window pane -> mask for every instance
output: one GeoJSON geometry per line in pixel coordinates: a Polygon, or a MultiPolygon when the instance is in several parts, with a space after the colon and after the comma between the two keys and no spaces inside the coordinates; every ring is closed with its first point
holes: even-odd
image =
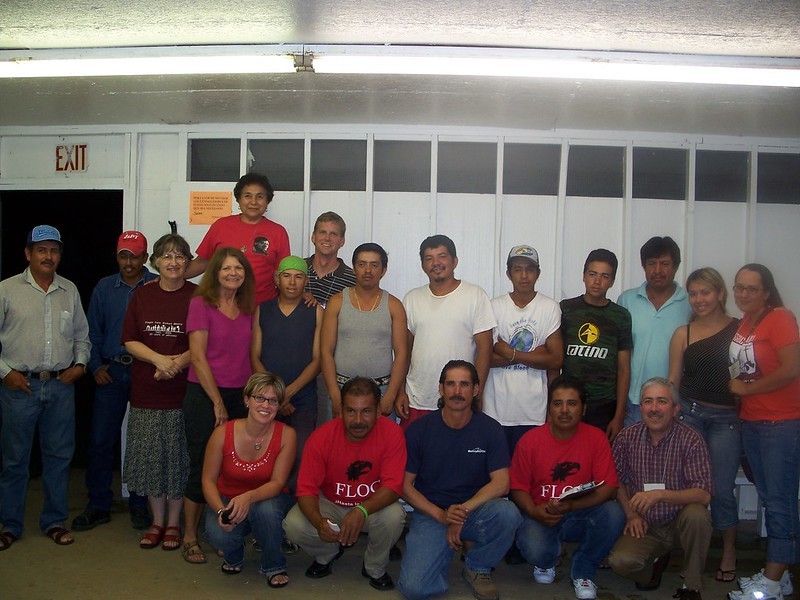
{"type": "Polygon", "coordinates": [[[366,140],[311,140],[311,190],[319,190],[366,191],[366,140]]]}
{"type": "Polygon", "coordinates": [[[687,163],[688,152],[684,149],[670,149],[635,147],[633,151],[633,197],[639,198],[686,200],[687,163]]]}
{"type": "Polygon", "coordinates": [[[800,154],[759,153],[758,162],[757,203],[800,204],[800,154]]]}
{"type": "Polygon", "coordinates": [[[496,193],[497,161],[497,148],[496,143],[440,142],[438,148],[438,191],[444,193],[471,193],[492,194],[496,193]]]}
{"type": "Polygon", "coordinates": [[[240,153],[241,143],[239,139],[189,139],[189,168],[188,181],[237,181],[240,176],[240,153]]]}
{"type": "Polygon", "coordinates": [[[698,150],[696,154],[696,201],[747,202],[749,154],[745,152],[698,150]]]}
{"type": "Polygon", "coordinates": [[[557,145],[506,143],[504,147],[503,172],[503,194],[542,195],[558,195],[558,189],[560,165],[561,146],[557,145]]]}
{"type": "Polygon", "coordinates": [[[588,146],[570,146],[569,153],[567,179],[567,195],[572,196],[597,197],[622,197],[624,188],[624,147],[588,146]]]}
{"type": "Polygon", "coordinates": [[[373,186],[375,191],[404,192],[430,192],[431,160],[431,143],[424,141],[407,141],[375,140],[374,145],[374,163],[373,186]]]}
{"type": "Polygon", "coordinates": [[[248,170],[264,174],[268,177],[275,190],[290,191],[303,191],[304,147],[304,141],[297,139],[288,139],[284,140],[252,140],[248,142],[249,160],[250,164],[248,170]]]}

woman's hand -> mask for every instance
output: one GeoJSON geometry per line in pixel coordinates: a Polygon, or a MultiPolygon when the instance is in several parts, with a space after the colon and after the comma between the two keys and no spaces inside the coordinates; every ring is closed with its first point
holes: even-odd
{"type": "Polygon", "coordinates": [[[228,419],[228,414],[224,404],[222,401],[215,403],[214,404],[215,426],[219,426],[224,424],[228,419]]]}

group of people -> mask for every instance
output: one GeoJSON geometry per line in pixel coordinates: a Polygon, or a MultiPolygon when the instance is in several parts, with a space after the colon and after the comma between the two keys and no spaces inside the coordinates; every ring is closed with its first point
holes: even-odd
{"type": "Polygon", "coordinates": [[[733,485],[742,458],[766,509],[767,563],[760,573],[740,579],[729,600],[778,600],[792,589],[786,568],[800,561],[797,501],[800,472],[800,339],[796,320],[782,302],[771,273],[761,264],[741,267],[732,290],[743,319],[728,316],[726,283],[712,267],[691,272],[684,288],[675,282],[681,250],[671,238],[652,237],[640,250],[646,282],[610,301],[619,261],[609,249],[592,250],[583,267],[584,295],[558,302],[535,290],[541,269],[538,252],[529,244],[512,247],[505,266],[513,290],[490,301],[482,288],[456,278],[457,254],[452,239],[437,234],[422,241],[419,260],[430,282],[399,299],[379,287],[388,267],[388,253],[377,243],[360,244],[353,253],[351,270],[337,254],[345,242],[345,222],[334,212],[320,214],[311,236],[315,254],[305,259],[291,255],[285,229],[263,216],[274,194],[266,176],[245,174],[233,190],[242,214],[219,219],[193,254],[187,242],[174,231],[155,242],[151,257],[143,233],[126,231],[117,240],[118,272],[97,283],[85,318],[75,286],[56,273],[63,249],[59,231],[45,224],[28,234],[26,272],[0,282],[0,359],[3,469],[0,475],[0,552],[22,536],[31,442],[38,426],[42,445],[45,502],[40,529],[58,545],[75,541],[67,526],[67,476],[74,445],[74,381],[89,370],[97,382],[86,481],[90,501],[70,527],[79,532],[111,521],[113,450],[129,402],[123,477],[130,493],[130,515],[143,549],[181,550],[188,563],[208,561],[198,535],[203,517],[207,539],[222,555],[222,572],[241,573],[247,536],[252,533],[261,549],[261,571],[272,588],[289,584],[285,553],[297,545],[313,558],[307,577],[326,577],[336,559],[364,533],[369,536],[361,574],[379,591],[395,587],[387,568],[391,556],[402,555],[398,587],[407,599],[426,598],[448,590],[447,568],[455,551],[464,555],[463,577],[477,599],[498,598],[491,572],[502,559],[528,562],[538,584],[553,583],[564,542],[578,542],[569,570],[577,599],[596,599],[595,571],[603,563],[647,591],[658,587],[673,550],[684,549],[683,582],[678,598],[697,600],[713,527],[723,532],[717,581],[735,581],[737,508],[733,485]],[[395,546],[407,527],[404,553],[395,546]],[[203,273],[198,286],[187,280],[203,273]]]}

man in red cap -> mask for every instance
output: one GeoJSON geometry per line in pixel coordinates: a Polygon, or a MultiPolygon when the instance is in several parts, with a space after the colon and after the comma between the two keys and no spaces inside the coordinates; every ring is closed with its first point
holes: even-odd
{"type": "MultiPolygon", "coordinates": [[[[130,394],[132,356],[126,353],[121,343],[121,328],[129,301],[135,290],[157,276],[144,267],[148,258],[146,237],[139,231],[125,231],[119,237],[117,245],[117,260],[120,272],[101,279],[93,291],[88,310],[89,334],[92,346],[88,369],[93,374],[96,384],[89,449],[89,462],[86,478],[89,500],[87,507],[72,520],[72,530],[85,531],[110,521],[111,504],[114,496],[112,489],[113,451],[119,437],[130,394]]],[[[129,501],[132,525],[136,529],[146,529],[150,523],[146,497],[131,494],[129,501]]]]}

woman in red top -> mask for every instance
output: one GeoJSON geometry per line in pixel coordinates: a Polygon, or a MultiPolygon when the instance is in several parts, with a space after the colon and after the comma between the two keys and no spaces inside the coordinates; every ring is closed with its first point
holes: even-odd
{"type": "Polygon", "coordinates": [[[296,453],[296,436],[293,429],[275,420],[285,393],[284,382],[271,372],[251,375],[244,389],[244,403],[248,410],[247,418],[229,421],[223,426],[215,429],[207,445],[202,474],[202,486],[204,495],[210,510],[206,511],[206,533],[211,544],[223,552],[224,560],[221,567],[224,574],[237,574],[241,572],[244,560],[245,537],[251,532],[262,548],[260,573],[266,576],[269,587],[282,587],[288,584],[287,561],[281,550],[283,535],[282,522],[292,503],[286,484],[296,453]]]}
{"type": "Polygon", "coordinates": [[[792,313],[784,307],[770,270],[759,264],[748,264],[740,269],[735,278],[734,297],[737,305],[743,313],[743,318],[731,344],[731,392],[741,398],[742,439],[745,453],[750,463],[759,497],[765,508],[768,545],[765,569],[751,578],[739,579],[743,591],[729,593],[730,600],[754,600],[768,598],[781,598],[781,586],[788,591],[787,565],[800,563],[800,521],[798,517],[798,489],[800,485],[800,338],[797,321],[792,313]]]}

